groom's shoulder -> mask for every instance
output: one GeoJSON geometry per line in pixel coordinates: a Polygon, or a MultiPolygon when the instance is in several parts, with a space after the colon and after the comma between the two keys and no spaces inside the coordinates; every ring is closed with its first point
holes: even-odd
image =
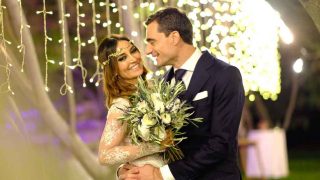
{"type": "Polygon", "coordinates": [[[240,71],[236,66],[229,64],[229,63],[218,58],[209,52],[208,51],[204,51],[203,54],[206,60],[209,61],[213,65],[211,66],[210,66],[208,71],[206,72],[209,72],[213,74],[217,74],[215,73],[222,74],[239,74],[239,70],[240,71]]]}
{"type": "Polygon", "coordinates": [[[208,51],[204,51],[203,54],[204,59],[205,59],[214,65],[213,68],[220,68],[218,69],[222,68],[222,69],[231,67],[232,65],[218,58],[214,55],[208,51]]]}

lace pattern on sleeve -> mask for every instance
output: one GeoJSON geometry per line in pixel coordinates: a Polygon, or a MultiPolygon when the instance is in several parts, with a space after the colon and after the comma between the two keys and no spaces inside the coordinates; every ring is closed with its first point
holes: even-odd
{"type": "Polygon", "coordinates": [[[108,112],[106,125],[101,138],[99,148],[99,160],[101,164],[110,165],[125,163],[139,158],[145,156],[156,153],[161,151],[159,146],[155,144],[146,143],[142,143],[138,145],[134,145],[125,143],[126,135],[126,126],[121,122],[117,120],[123,113],[121,109],[123,109],[129,106],[129,102],[124,99],[117,99],[114,103],[110,108],[108,112]]]}

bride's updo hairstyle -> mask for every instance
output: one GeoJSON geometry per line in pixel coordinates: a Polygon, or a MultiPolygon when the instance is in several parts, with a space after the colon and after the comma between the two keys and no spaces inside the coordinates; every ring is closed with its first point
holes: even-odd
{"type": "MultiPolygon", "coordinates": [[[[104,90],[106,97],[106,104],[109,109],[112,103],[115,98],[124,97],[128,97],[136,91],[136,86],[128,82],[119,75],[119,71],[117,57],[117,45],[118,41],[125,41],[132,42],[127,37],[119,35],[112,35],[103,39],[100,43],[98,49],[98,59],[103,69],[104,81],[104,90]]],[[[147,71],[144,65],[143,67],[144,71],[141,77],[145,78],[147,71]]]]}

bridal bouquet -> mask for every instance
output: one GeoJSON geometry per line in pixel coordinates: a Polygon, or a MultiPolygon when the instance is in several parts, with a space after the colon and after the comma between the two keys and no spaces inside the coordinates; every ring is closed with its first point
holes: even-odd
{"type": "Polygon", "coordinates": [[[183,137],[184,132],[180,131],[182,127],[190,123],[194,124],[196,126],[195,122],[201,122],[202,118],[189,118],[193,113],[188,112],[192,107],[179,99],[178,96],[181,92],[185,91],[185,86],[181,82],[176,84],[157,79],[152,79],[148,82],[140,78],[139,77],[136,93],[129,97],[129,99],[131,106],[126,109],[123,109],[124,113],[120,120],[127,124],[129,135],[134,144],[138,144],[142,142],[156,143],[160,145],[165,149],[164,156],[165,160],[173,161],[181,159],[183,156],[182,151],[175,146],[187,137],[183,137]]]}

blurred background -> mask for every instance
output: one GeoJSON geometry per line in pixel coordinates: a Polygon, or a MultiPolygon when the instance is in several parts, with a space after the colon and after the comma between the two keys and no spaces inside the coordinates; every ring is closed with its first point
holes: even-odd
{"type": "MultiPolygon", "coordinates": [[[[143,23],[147,17],[161,7],[172,6],[184,10],[192,22],[194,29],[194,45],[239,68],[242,74],[246,95],[246,100],[239,132],[239,159],[244,179],[320,179],[320,153],[320,75],[320,0],[202,0],[198,1],[188,0],[78,0],[70,1],[58,0],[0,0],[0,171],[0,179],[115,179],[115,167],[100,166],[97,159],[97,147],[106,119],[107,110],[102,89],[102,70],[97,62],[97,47],[102,38],[111,34],[123,34],[134,40],[135,44],[144,52],[145,29],[143,23]]],[[[163,75],[168,67],[157,69],[153,58],[145,56],[145,62],[152,72],[149,77],[163,75]]]]}

